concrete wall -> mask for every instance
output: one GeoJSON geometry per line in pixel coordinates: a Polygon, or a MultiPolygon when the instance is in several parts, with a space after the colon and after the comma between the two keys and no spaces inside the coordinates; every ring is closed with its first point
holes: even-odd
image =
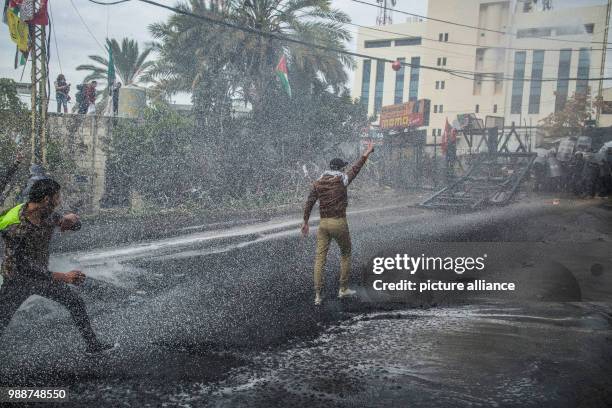
{"type": "Polygon", "coordinates": [[[62,180],[65,206],[77,208],[81,212],[96,213],[100,207],[100,201],[104,195],[105,185],[106,157],[105,146],[111,135],[114,118],[72,114],[60,115],[50,113],[48,139],[49,143],[57,143],[61,148],[61,154],[73,158],[76,168],[72,173],[63,175],[61,170],[56,171],[62,180]]]}

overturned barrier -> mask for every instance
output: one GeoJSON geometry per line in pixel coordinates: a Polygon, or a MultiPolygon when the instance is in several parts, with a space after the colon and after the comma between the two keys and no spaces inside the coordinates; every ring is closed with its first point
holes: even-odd
{"type": "Polygon", "coordinates": [[[466,174],[434,194],[421,203],[421,207],[443,209],[454,209],[471,210],[494,205],[500,206],[508,204],[514,196],[522,182],[528,177],[530,169],[537,155],[533,153],[485,153],[480,155],[466,174]]]}

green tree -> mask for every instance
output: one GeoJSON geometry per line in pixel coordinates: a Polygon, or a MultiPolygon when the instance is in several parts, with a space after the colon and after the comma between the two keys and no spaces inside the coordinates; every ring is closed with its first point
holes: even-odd
{"type": "Polygon", "coordinates": [[[130,191],[138,192],[149,202],[161,205],[173,205],[180,201],[184,194],[193,184],[196,173],[194,169],[194,157],[191,142],[192,126],[189,120],[160,103],[144,109],[143,121],[119,120],[113,130],[107,153],[107,158],[109,165],[109,181],[108,186],[109,201],[114,204],[124,202],[130,191]]]}
{"type": "MultiPolygon", "coordinates": [[[[156,80],[160,88],[169,94],[182,91],[192,92],[197,116],[204,117],[213,112],[218,116],[223,109],[227,110],[232,98],[238,97],[252,104],[256,113],[270,99],[275,99],[276,94],[268,92],[271,88],[278,88],[274,74],[274,67],[283,53],[288,54],[291,86],[301,83],[307,91],[312,83],[325,83],[337,91],[348,80],[344,67],[353,68],[353,60],[345,55],[321,50],[278,39],[274,39],[208,23],[190,16],[175,14],[166,22],[151,25],[150,30],[156,41],[153,45],[160,55],[148,77],[156,80]]],[[[220,7],[216,3],[199,0],[191,0],[186,4],[179,5],[186,11],[228,21],[238,25],[342,50],[351,38],[350,33],[342,26],[350,19],[344,12],[331,8],[331,0],[229,0],[220,7]]]]}
{"type": "MultiPolygon", "coordinates": [[[[204,177],[200,179],[206,189],[238,197],[253,190],[260,191],[271,186],[282,189],[288,172],[297,169],[297,159],[311,160],[329,147],[352,137],[357,145],[357,133],[348,130],[358,126],[362,118],[360,107],[353,104],[344,86],[347,80],[346,68],[353,68],[353,60],[344,54],[305,46],[281,39],[271,38],[205,22],[192,16],[174,14],[165,22],[154,24],[149,27],[155,41],[152,45],[159,56],[146,78],[167,95],[182,92],[192,93],[195,123],[191,146],[202,154],[195,159],[204,177]],[[292,97],[286,95],[277,81],[274,70],[282,54],[287,56],[292,97]],[[238,99],[252,106],[252,112],[246,119],[232,117],[232,103],[238,99]]],[[[223,3],[200,0],[191,0],[178,6],[188,12],[230,22],[242,26],[331,48],[343,50],[351,37],[343,25],[350,20],[344,12],[331,8],[331,0],[231,0],[223,3]]]]}
{"type": "MultiPolygon", "coordinates": [[[[152,61],[147,61],[151,51],[149,47],[140,52],[138,42],[124,37],[120,45],[116,39],[106,39],[106,46],[112,49],[116,74],[123,85],[140,84],[144,76],[153,63],[152,61]]],[[[80,65],[75,69],[90,72],[83,81],[87,82],[93,80],[107,82],[108,60],[107,56],[91,55],[88,57],[97,64],[84,64],[80,65]]]]}
{"type": "Polygon", "coordinates": [[[549,135],[554,138],[570,136],[574,136],[585,128],[585,121],[594,117],[596,109],[601,103],[601,101],[593,101],[590,92],[590,88],[587,88],[587,93],[575,93],[572,97],[567,100],[563,109],[552,113],[541,120],[542,125],[547,128],[549,135]]]}
{"type": "Polygon", "coordinates": [[[0,163],[10,163],[14,159],[16,150],[18,147],[24,152],[28,151],[30,131],[29,111],[24,103],[19,100],[16,84],[12,79],[4,78],[0,78],[0,163]]]}

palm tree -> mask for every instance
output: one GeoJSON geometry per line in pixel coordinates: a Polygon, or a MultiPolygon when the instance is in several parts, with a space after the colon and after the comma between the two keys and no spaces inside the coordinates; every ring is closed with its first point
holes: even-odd
{"type": "MultiPolygon", "coordinates": [[[[146,61],[151,51],[150,47],[145,48],[140,54],[138,43],[134,40],[123,38],[121,45],[114,39],[106,39],[106,46],[112,50],[116,74],[124,86],[125,85],[138,84],[142,82],[144,75],[154,62],[146,61]]],[[[91,71],[84,79],[85,82],[94,80],[107,82],[108,58],[97,55],[90,55],[89,58],[100,65],[88,64],[79,65],[76,70],[91,71]]]]}
{"type": "MultiPolygon", "coordinates": [[[[275,87],[274,68],[281,55],[286,54],[289,59],[291,86],[300,86],[307,90],[317,83],[338,91],[347,81],[346,68],[353,68],[353,60],[345,55],[309,47],[280,39],[263,36],[204,22],[194,17],[174,13],[166,23],[153,24],[149,28],[156,41],[152,45],[159,54],[159,58],[149,72],[147,79],[156,81],[157,86],[169,94],[177,92],[192,92],[195,109],[203,109],[204,114],[226,108],[230,98],[239,95],[256,110],[271,99],[268,90],[275,87]]],[[[216,1],[190,0],[178,7],[193,13],[227,21],[242,26],[342,50],[352,36],[342,25],[351,20],[341,11],[331,8],[331,0],[228,0],[220,4],[216,1]]]]}

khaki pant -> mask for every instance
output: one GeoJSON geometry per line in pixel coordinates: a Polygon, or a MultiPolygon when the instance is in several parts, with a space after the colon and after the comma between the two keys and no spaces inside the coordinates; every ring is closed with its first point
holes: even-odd
{"type": "Polygon", "coordinates": [[[336,241],[340,247],[341,257],[340,289],[347,289],[351,263],[351,242],[349,230],[346,218],[322,218],[319,225],[317,235],[317,245],[314,272],[314,282],[315,290],[320,291],[323,285],[323,272],[330,243],[332,239],[336,241]]]}

